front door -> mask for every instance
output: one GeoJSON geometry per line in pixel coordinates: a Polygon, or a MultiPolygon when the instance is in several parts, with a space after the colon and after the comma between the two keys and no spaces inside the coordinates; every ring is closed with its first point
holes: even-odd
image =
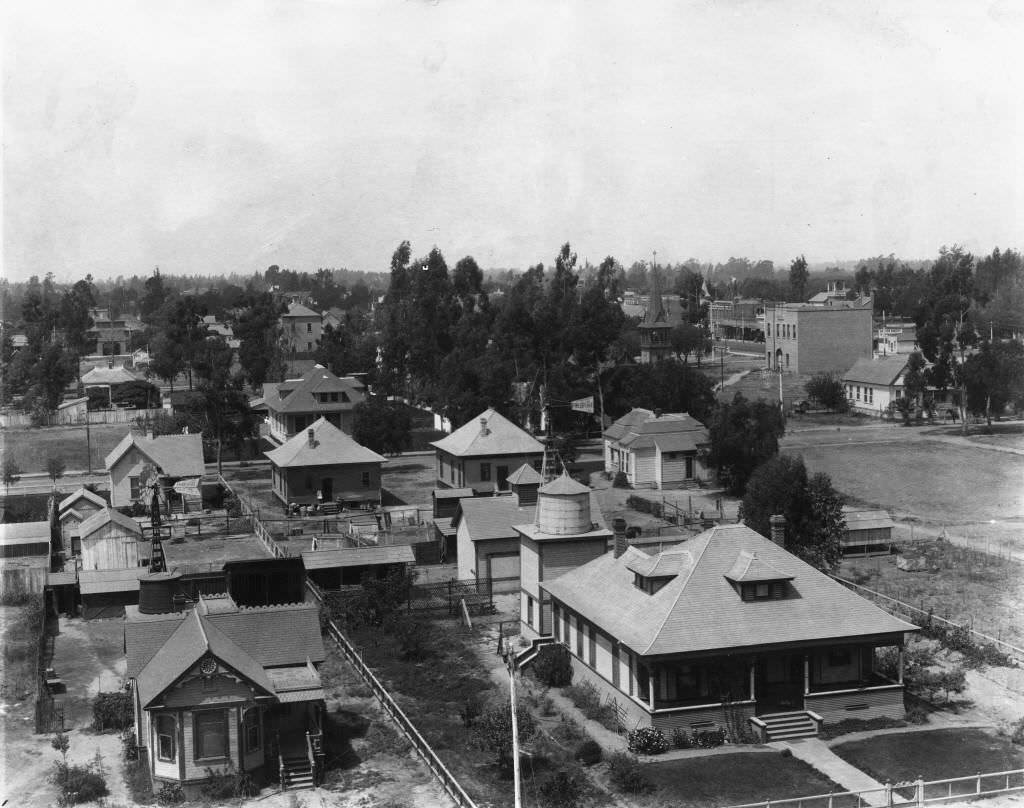
{"type": "Polygon", "coordinates": [[[320,487],[323,502],[329,502],[333,501],[333,478],[323,478],[321,481],[320,487]]]}
{"type": "Polygon", "coordinates": [[[757,715],[785,712],[800,711],[804,709],[804,700],[803,654],[777,654],[760,658],[756,666],[755,696],[756,700],[756,711],[757,715]]]}
{"type": "Polygon", "coordinates": [[[507,490],[508,486],[507,477],[508,479],[508,466],[497,466],[496,470],[498,490],[503,491],[507,490]]]}

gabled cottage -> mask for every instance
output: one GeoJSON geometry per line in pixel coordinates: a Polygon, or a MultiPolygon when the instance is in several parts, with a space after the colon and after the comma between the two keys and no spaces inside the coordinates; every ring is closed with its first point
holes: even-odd
{"type": "Polygon", "coordinates": [[[655,726],[670,734],[676,727],[687,731],[739,720],[763,739],[814,734],[820,725],[850,718],[903,717],[902,652],[905,634],[917,628],[885,612],[744,525],[718,526],[653,557],[625,544],[624,521],[616,526],[615,551],[540,583],[553,612],[549,635],[569,649],[576,678],[589,681],[627,712],[629,725],[655,726]],[[899,673],[891,680],[880,671],[875,652],[884,648],[898,649],[899,673]]]}
{"type": "Polygon", "coordinates": [[[894,355],[859,359],[843,376],[843,385],[852,411],[878,416],[889,411],[904,394],[904,378],[908,363],[908,355],[894,355]]]}
{"type": "Polygon", "coordinates": [[[194,479],[198,491],[198,481],[205,471],[201,434],[164,435],[155,437],[134,435],[130,431],[104,460],[110,481],[110,506],[116,508],[138,503],[149,504],[145,485],[158,481],[166,501],[187,501],[172,490],[174,484],[187,479],[194,479]]]}
{"type": "Polygon", "coordinates": [[[632,488],[649,487],[660,489],[692,485],[710,479],[711,472],[706,465],[706,457],[710,442],[709,432],[703,424],[686,413],[658,413],[644,408],[635,408],[615,422],[603,433],[605,470],[610,476],[622,472],[632,488]]]}
{"type": "Polygon", "coordinates": [[[320,418],[280,447],[265,453],[272,465],[272,491],[283,503],[312,504],[335,502],[353,506],[379,505],[381,497],[381,467],[386,458],[358,443],[324,418],[320,418]]]}
{"type": "Polygon", "coordinates": [[[318,666],[326,657],[320,632],[318,608],[309,604],[240,608],[228,596],[202,597],[196,607],[184,612],[146,613],[147,606],[129,607],[124,630],[127,670],[133,698],[136,734],[156,790],[164,783],[179,784],[190,790],[229,767],[252,774],[259,782],[282,777],[286,786],[317,780],[323,761],[322,722],[324,695],[318,666]]]}
{"type": "Polygon", "coordinates": [[[97,494],[82,487],[60,501],[58,508],[58,522],[60,526],[64,549],[68,555],[78,555],[80,551],[80,524],[91,516],[107,506],[107,501],[97,494]]]}
{"type": "Polygon", "coordinates": [[[105,507],[85,520],[78,529],[81,552],[81,569],[89,570],[125,569],[148,565],[150,560],[151,543],[143,539],[143,531],[138,522],[114,509],[105,507]]]}
{"type": "Polygon", "coordinates": [[[354,408],[366,398],[365,384],[352,377],[339,377],[318,363],[298,378],[289,379],[280,383],[265,383],[263,387],[263,397],[253,405],[256,410],[265,409],[268,413],[270,437],[277,443],[282,444],[303,430],[322,417],[342,431],[351,434],[354,408]]]}
{"type": "Polygon", "coordinates": [[[508,476],[510,472],[525,463],[540,472],[544,454],[544,445],[524,430],[491,408],[442,439],[432,443],[436,450],[437,486],[443,488],[470,488],[477,493],[509,490],[508,476]]]}

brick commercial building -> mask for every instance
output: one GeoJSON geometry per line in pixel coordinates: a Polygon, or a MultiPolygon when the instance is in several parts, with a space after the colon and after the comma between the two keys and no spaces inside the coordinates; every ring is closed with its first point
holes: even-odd
{"type": "Polygon", "coordinates": [[[769,368],[798,374],[809,374],[835,371],[842,372],[851,367],[857,360],[871,358],[873,341],[872,320],[872,302],[869,297],[851,301],[834,301],[828,305],[784,303],[766,304],[764,316],[765,346],[765,358],[769,368]]]}

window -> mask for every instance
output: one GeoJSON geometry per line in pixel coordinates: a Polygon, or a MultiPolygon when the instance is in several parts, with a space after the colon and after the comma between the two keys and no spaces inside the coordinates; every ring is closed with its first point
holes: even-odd
{"type": "Polygon", "coordinates": [[[581,659],[583,658],[584,625],[581,617],[577,615],[576,624],[577,631],[576,638],[576,656],[581,659]]]}
{"type": "Polygon", "coordinates": [[[193,730],[195,754],[195,760],[224,758],[228,757],[228,745],[227,714],[225,710],[213,710],[193,713],[193,730]]]}
{"type": "Polygon", "coordinates": [[[588,656],[588,663],[591,668],[596,668],[596,652],[597,640],[595,627],[591,626],[589,631],[588,656]]]}
{"type": "Polygon", "coordinates": [[[339,395],[337,392],[334,392],[330,393],[330,401],[333,403],[337,403],[339,400],[339,395]]]}
{"type": "Polygon", "coordinates": [[[176,722],[174,717],[170,715],[158,714],[156,718],[157,750],[158,759],[164,761],[176,761],[176,722]]]}
{"type": "Polygon", "coordinates": [[[312,323],[307,323],[307,333],[312,333],[312,323]]]}
{"type": "Polygon", "coordinates": [[[245,712],[244,719],[244,727],[245,747],[247,752],[254,752],[259,750],[261,745],[260,720],[259,712],[258,708],[251,708],[245,712]]]}
{"type": "Polygon", "coordinates": [[[553,634],[556,641],[561,640],[561,630],[560,610],[558,604],[556,603],[552,605],[552,618],[553,634]]]}
{"type": "Polygon", "coordinates": [[[528,595],[527,598],[526,623],[532,627],[533,623],[533,615],[534,599],[528,595]]]}
{"type": "Polygon", "coordinates": [[[141,479],[138,475],[129,477],[130,492],[130,496],[133,501],[139,499],[142,495],[141,479]]]}
{"type": "Polygon", "coordinates": [[[370,487],[370,471],[366,471],[362,473],[362,485],[365,489],[370,487]]]}
{"type": "Polygon", "coordinates": [[[542,471],[542,459],[537,459],[532,462],[533,469],[539,473],[542,471]]]}
{"type": "Polygon", "coordinates": [[[797,331],[795,323],[792,328],[792,338],[795,340],[797,336],[797,331]]]}
{"type": "Polygon", "coordinates": [[[481,481],[490,481],[491,477],[491,463],[480,463],[480,477],[481,481]]]}
{"type": "Polygon", "coordinates": [[[307,351],[312,351],[313,349],[313,344],[312,342],[308,342],[307,341],[306,346],[307,351]]]}
{"type": "Polygon", "coordinates": [[[755,597],[759,599],[769,597],[770,593],[770,589],[768,583],[757,583],[756,586],[755,597]]]}

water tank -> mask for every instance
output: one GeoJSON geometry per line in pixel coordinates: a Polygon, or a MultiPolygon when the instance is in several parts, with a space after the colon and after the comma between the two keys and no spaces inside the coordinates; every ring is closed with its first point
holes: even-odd
{"type": "Polygon", "coordinates": [[[180,573],[172,572],[149,573],[140,579],[139,600],[139,612],[145,614],[161,614],[175,611],[174,602],[174,596],[178,588],[177,582],[181,577],[180,573]]]}
{"type": "Polygon", "coordinates": [[[541,532],[553,535],[576,535],[589,532],[593,529],[590,505],[590,489],[574,480],[565,473],[551,482],[538,489],[537,526],[541,532]]]}

